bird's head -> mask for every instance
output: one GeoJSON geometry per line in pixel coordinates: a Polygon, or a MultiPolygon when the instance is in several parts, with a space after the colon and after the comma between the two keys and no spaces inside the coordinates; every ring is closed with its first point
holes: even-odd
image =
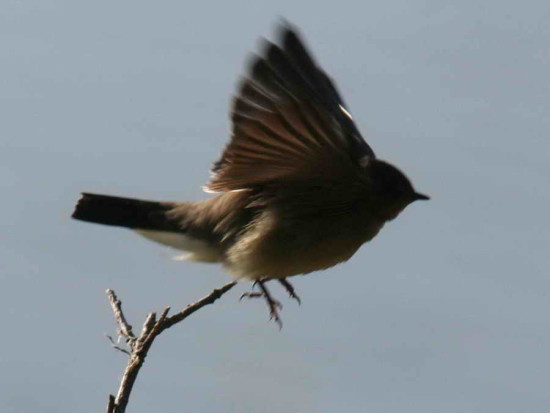
{"type": "Polygon", "coordinates": [[[372,204],[375,213],[385,220],[392,220],[411,203],[418,200],[429,200],[429,197],[415,191],[409,179],[398,169],[389,163],[375,159],[371,159],[366,166],[367,175],[371,184],[372,192],[372,204]]]}

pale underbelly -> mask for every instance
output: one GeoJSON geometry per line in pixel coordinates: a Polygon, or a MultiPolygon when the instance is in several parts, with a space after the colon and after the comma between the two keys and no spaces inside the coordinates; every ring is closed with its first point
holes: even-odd
{"type": "Polygon", "coordinates": [[[361,244],[357,243],[354,245],[350,245],[345,248],[337,248],[333,245],[328,245],[322,248],[312,248],[309,252],[294,253],[290,251],[284,257],[277,254],[269,257],[244,253],[236,253],[223,263],[226,269],[237,279],[255,280],[265,278],[283,278],[301,274],[305,274],[316,271],[326,269],[345,261],[352,257],[361,244]],[[332,249],[327,251],[327,247],[332,249]]]}
{"type": "Polygon", "coordinates": [[[142,236],[185,252],[180,258],[192,261],[209,262],[222,262],[225,268],[236,280],[256,280],[264,278],[283,278],[325,269],[346,261],[352,257],[362,244],[372,239],[383,226],[383,222],[369,220],[358,225],[356,221],[348,217],[338,220],[305,221],[299,224],[283,224],[280,219],[275,219],[275,214],[267,213],[231,245],[225,247],[181,233],[141,230],[136,231],[142,236]]]}
{"type": "Polygon", "coordinates": [[[384,224],[380,224],[375,227],[371,227],[370,231],[351,235],[346,237],[341,233],[336,233],[332,236],[328,235],[320,237],[290,237],[279,234],[253,234],[239,241],[227,251],[223,266],[237,279],[255,280],[263,278],[283,278],[325,269],[346,261],[352,257],[362,244],[373,238],[384,224]]]}

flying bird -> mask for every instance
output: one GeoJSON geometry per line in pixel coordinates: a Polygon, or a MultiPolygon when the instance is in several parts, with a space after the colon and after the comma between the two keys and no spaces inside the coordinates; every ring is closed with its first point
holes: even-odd
{"type": "Polygon", "coordinates": [[[333,81],[323,70],[308,51],[296,29],[287,22],[278,26],[278,42],[264,41],[261,53],[252,58],[238,88],[231,107],[232,135],[220,158],[212,167],[210,181],[204,189],[215,195],[199,202],[161,202],[87,193],[83,193],[72,216],[76,220],[129,228],[149,239],[185,252],[185,258],[192,261],[219,262],[236,280],[253,281],[260,291],[244,294],[249,297],[263,297],[268,305],[271,318],[281,325],[279,313],[280,303],[273,298],[266,286],[267,281],[277,280],[294,299],[300,300],[287,278],[328,268],[350,259],[361,246],[375,237],[387,221],[393,220],[412,202],[430,198],[415,191],[409,179],[396,167],[377,158],[373,150],[361,135],[333,81]]]}

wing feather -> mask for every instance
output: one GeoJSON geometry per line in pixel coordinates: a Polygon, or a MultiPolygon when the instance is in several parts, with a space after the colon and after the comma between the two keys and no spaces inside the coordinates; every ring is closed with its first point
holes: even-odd
{"type": "Polygon", "coordinates": [[[281,30],[282,39],[281,46],[265,41],[264,53],[254,58],[247,75],[241,82],[232,105],[232,136],[219,161],[214,164],[212,179],[206,189],[210,191],[227,191],[256,188],[272,185],[303,185],[308,182],[341,182],[357,177],[360,166],[359,160],[366,156],[374,158],[374,153],[358,132],[340,96],[331,80],[315,63],[293,28],[286,24],[281,30]]]}

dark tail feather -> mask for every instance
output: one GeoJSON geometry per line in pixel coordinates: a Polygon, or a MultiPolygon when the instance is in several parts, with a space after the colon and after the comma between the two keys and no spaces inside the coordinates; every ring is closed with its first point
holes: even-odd
{"type": "Polygon", "coordinates": [[[169,219],[166,214],[170,210],[174,208],[175,203],[149,201],[95,194],[83,193],[81,198],[78,202],[72,216],[75,219],[83,221],[115,226],[139,229],[159,230],[170,231],[181,231],[182,229],[174,219],[169,219]]]}

